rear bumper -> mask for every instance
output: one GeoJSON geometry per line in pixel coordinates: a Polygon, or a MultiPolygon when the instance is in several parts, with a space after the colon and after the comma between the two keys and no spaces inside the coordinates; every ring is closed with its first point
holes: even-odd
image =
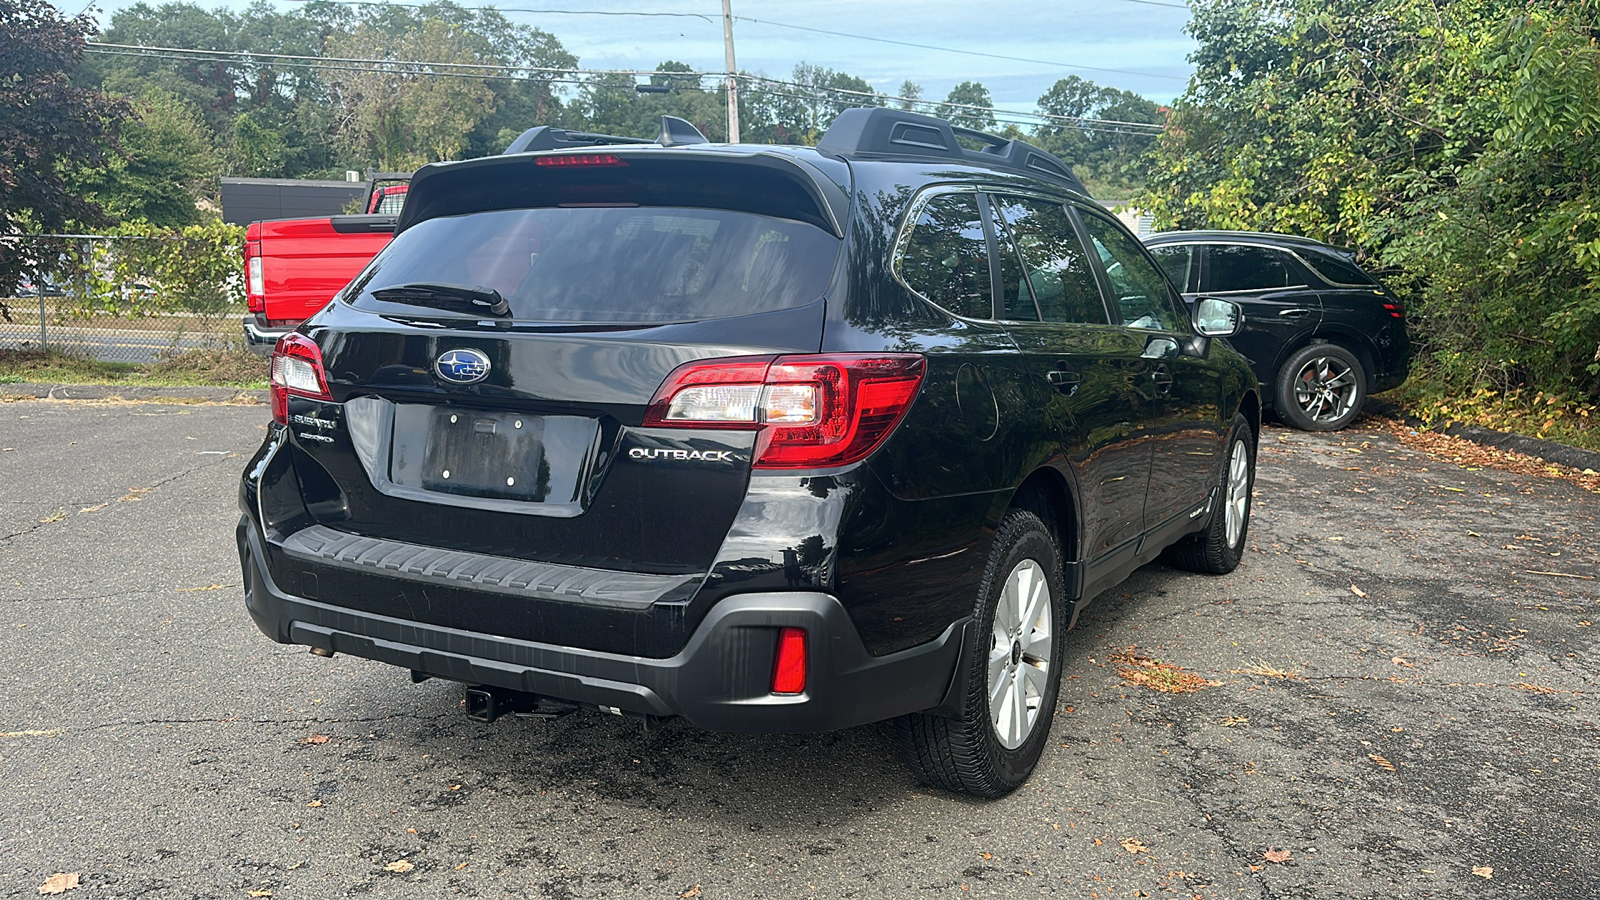
{"type": "Polygon", "coordinates": [[[293,328],[283,327],[270,327],[266,325],[255,315],[243,318],[243,330],[247,347],[254,352],[266,354],[271,352],[279,338],[290,332],[293,328]]]}
{"type": "Polygon", "coordinates": [[[878,658],[869,655],[843,606],[833,596],[815,591],[736,594],[715,605],[678,653],[668,658],[625,656],[422,623],[348,609],[288,594],[275,584],[266,566],[261,534],[251,517],[242,517],[237,534],[245,578],[247,611],[270,639],[366,658],[463,683],[487,685],[633,713],[661,716],[681,715],[703,729],[743,732],[813,732],[845,728],[948,705],[963,646],[970,641],[971,619],[955,622],[933,641],[878,658]],[[800,627],[808,633],[807,682],[801,695],[773,695],[770,690],[779,627],[800,627]]]}

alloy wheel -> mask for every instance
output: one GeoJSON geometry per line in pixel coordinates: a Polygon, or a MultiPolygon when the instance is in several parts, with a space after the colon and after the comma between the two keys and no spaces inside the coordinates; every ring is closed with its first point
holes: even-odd
{"type": "Polygon", "coordinates": [[[1329,356],[1321,356],[1308,360],[1301,368],[1293,381],[1296,404],[1312,422],[1333,422],[1346,415],[1358,400],[1359,386],[1355,372],[1340,360],[1329,356]]]}
{"type": "Polygon", "coordinates": [[[1024,743],[1035,728],[1051,675],[1053,640],[1052,599],[1045,570],[1033,559],[1023,559],[1008,574],[995,610],[991,646],[988,659],[988,696],[990,719],[1000,743],[1007,749],[1016,749],[1024,743]]]}

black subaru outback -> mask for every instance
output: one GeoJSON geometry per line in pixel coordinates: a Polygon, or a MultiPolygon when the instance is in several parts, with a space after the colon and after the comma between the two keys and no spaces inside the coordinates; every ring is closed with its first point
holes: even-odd
{"type": "Polygon", "coordinates": [[[482,718],[587,708],[647,718],[681,716],[706,729],[779,732],[827,730],[892,719],[907,758],[930,783],[990,797],[1022,784],[1041,756],[1057,701],[1064,637],[1089,599],[1159,555],[1196,572],[1226,573],[1238,565],[1248,522],[1260,407],[1255,376],[1220,337],[1238,329],[1237,305],[1202,299],[1192,313],[1135,237],[1091,201],[1065,165],[1037,148],[893,109],[853,109],[842,114],[815,148],[709,144],[683,122],[666,122],[657,142],[535,128],[502,156],[426,166],[415,175],[393,242],[324,310],[278,343],[273,358],[273,428],[243,475],[238,538],[250,615],[273,640],[362,657],[466,684],[469,710],[482,718]]]}

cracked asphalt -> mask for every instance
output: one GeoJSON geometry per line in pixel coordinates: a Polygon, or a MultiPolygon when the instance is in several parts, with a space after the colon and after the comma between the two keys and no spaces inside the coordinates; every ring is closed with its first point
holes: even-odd
{"type": "Polygon", "coordinates": [[[1236,574],[1206,579],[1153,564],[1098,599],[1069,638],[1063,695],[1050,746],[1032,782],[1003,801],[978,803],[918,786],[877,727],[806,736],[717,735],[672,722],[652,729],[598,713],[480,725],[461,715],[459,686],[409,683],[406,673],[343,655],[327,661],[265,640],[243,612],[233,537],[236,476],[263,434],[264,407],[25,401],[0,403],[0,895],[31,897],[52,873],[80,873],[70,897],[642,897],[1166,896],[1214,898],[1583,898],[1600,896],[1599,556],[1593,530],[1600,497],[1563,481],[1451,466],[1407,448],[1382,426],[1325,436],[1269,429],[1263,438],[1249,552],[1236,574]],[[1130,652],[1215,682],[1194,693],[1161,694],[1118,677],[1130,652]]]}

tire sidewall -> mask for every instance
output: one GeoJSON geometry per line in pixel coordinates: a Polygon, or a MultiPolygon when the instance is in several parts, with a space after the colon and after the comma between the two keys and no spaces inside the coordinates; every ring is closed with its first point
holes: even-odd
{"type": "Polygon", "coordinates": [[[968,698],[966,715],[971,732],[982,735],[983,750],[1002,791],[1017,787],[1030,775],[1047,743],[1059,692],[1066,625],[1063,619],[1065,602],[1060,549],[1040,517],[1025,510],[1012,510],[1002,525],[986,569],[976,619],[979,627],[968,671],[968,698]],[[1051,596],[1052,662],[1037,718],[1028,738],[1015,749],[1006,749],[995,732],[988,697],[988,656],[997,607],[1010,572],[1026,558],[1035,561],[1045,573],[1051,596]]]}
{"type": "Polygon", "coordinates": [[[1367,381],[1363,367],[1353,353],[1338,344],[1320,343],[1306,346],[1293,354],[1279,370],[1275,393],[1276,412],[1284,422],[1299,430],[1308,431],[1333,431],[1342,429],[1358,416],[1367,398],[1367,381]],[[1318,422],[1309,418],[1299,406],[1294,390],[1297,373],[1312,359],[1323,356],[1334,357],[1349,366],[1356,379],[1357,395],[1355,402],[1346,414],[1331,422],[1318,422]]]}
{"type": "Polygon", "coordinates": [[[1241,416],[1236,416],[1228,437],[1219,486],[1219,508],[1213,522],[1216,543],[1220,548],[1224,566],[1229,571],[1236,567],[1242,559],[1243,551],[1248,539],[1249,528],[1253,510],[1253,492],[1256,464],[1256,446],[1250,426],[1241,416]],[[1226,522],[1229,484],[1234,450],[1243,445],[1246,461],[1245,507],[1237,544],[1229,546],[1227,539],[1227,526],[1226,522]]]}

